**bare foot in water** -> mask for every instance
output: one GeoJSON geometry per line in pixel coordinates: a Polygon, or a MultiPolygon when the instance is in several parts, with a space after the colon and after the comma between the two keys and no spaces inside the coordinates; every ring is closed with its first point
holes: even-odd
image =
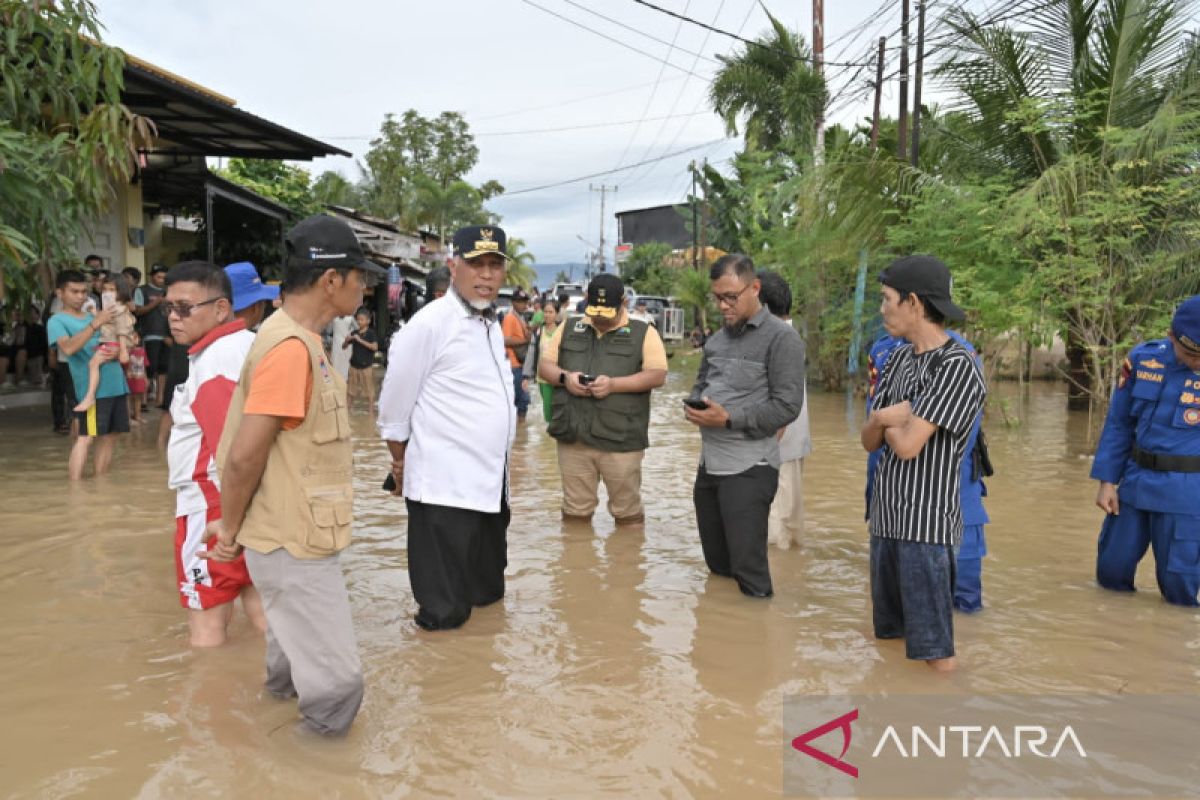
{"type": "Polygon", "coordinates": [[[953,672],[956,668],[956,658],[952,656],[948,658],[932,659],[927,660],[926,663],[934,670],[940,672],[953,672]]]}

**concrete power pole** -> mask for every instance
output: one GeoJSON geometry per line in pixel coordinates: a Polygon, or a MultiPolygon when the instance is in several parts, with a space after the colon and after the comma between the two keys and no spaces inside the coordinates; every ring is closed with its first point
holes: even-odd
{"type": "Polygon", "coordinates": [[[922,97],[924,44],[926,0],[918,0],[917,10],[918,16],[918,24],[916,62],[916,71],[913,106],[911,163],[914,168],[919,167],[920,131],[920,120],[922,97]]]}
{"type": "MultiPolygon", "coordinates": [[[[818,78],[824,78],[824,0],[813,0],[813,61],[814,71],[818,78]]],[[[817,113],[814,155],[814,160],[817,165],[823,163],[825,144],[825,115],[824,102],[817,113]]]]}
{"type": "Polygon", "coordinates": [[[694,159],[689,165],[692,177],[691,205],[692,227],[692,266],[694,270],[699,270],[699,253],[698,249],[699,233],[699,228],[697,194],[697,171],[694,159]]]}
{"type": "Polygon", "coordinates": [[[909,44],[909,15],[910,5],[909,0],[901,0],[902,8],[901,45],[899,76],[899,106],[897,156],[901,160],[906,160],[907,154],[908,124],[908,84],[909,62],[908,52],[909,44]]]}
{"type": "Polygon", "coordinates": [[[872,153],[876,151],[878,147],[881,107],[883,69],[886,41],[886,37],[880,37],[878,44],[876,79],[874,89],[874,106],[870,141],[872,153]]]}
{"type": "Polygon", "coordinates": [[[599,260],[599,272],[607,272],[607,266],[605,250],[605,200],[607,191],[615,193],[618,191],[618,186],[608,187],[602,183],[598,188],[589,184],[589,191],[598,191],[601,195],[600,212],[599,260]]]}

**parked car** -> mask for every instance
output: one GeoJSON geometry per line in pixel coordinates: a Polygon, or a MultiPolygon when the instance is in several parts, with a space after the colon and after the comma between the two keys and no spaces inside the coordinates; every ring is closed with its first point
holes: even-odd
{"type": "Polygon", "coordinates": [[[567,307],[563,310],[569,313],[574,312],[578,303],[586,298],[586,293],[585,286],[580,283],[555,283],[550,292],[550,296],[557,300],[561,298],[565,295],[567,299],[567,307]]]}

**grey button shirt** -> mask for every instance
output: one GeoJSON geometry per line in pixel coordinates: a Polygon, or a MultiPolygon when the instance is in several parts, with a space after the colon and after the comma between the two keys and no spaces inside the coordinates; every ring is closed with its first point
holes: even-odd
{"type": "Polygon", "coordinates": [[[765,306],[736,331],[723,328],[709,338],[704,348],[704,356],[691,397],[695,399],[708,398],[724,407],[731,415],[731,429],[701,427],[702,443],[701,462],[710,475],[729,475],[741,473],[762,462],[778,468],[781,461],[776,433],[797,418],[804,403],[805,346],[797,331],[790,325],[772,316],[765,306]]]}

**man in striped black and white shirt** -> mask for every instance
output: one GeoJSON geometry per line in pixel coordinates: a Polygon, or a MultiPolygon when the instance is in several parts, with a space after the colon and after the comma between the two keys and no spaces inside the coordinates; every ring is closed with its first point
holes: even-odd
{"type": "Polygon", "coordinates": [[[872,411],[860,434],[867,451],[883,450],[872,486],[869,523],[871,537],[870,566],[874,631],[877,638],[905,638],[907,658],[924,660],[937,670],[955,669],[952,614],[955,560],[953,549],[962,538],[963,520],[960,498],[960,467],[971,428],[982,407],[986,389],[975,357],[945,332],[944,321],[963,319],[963,311],[951,301],[951,277],[945,263],[928,256],[909,256],[893,262],[881,275],[882,293],[881,315],[888,334],[908,340],[891,355],[877,388],[872,411]]]}

